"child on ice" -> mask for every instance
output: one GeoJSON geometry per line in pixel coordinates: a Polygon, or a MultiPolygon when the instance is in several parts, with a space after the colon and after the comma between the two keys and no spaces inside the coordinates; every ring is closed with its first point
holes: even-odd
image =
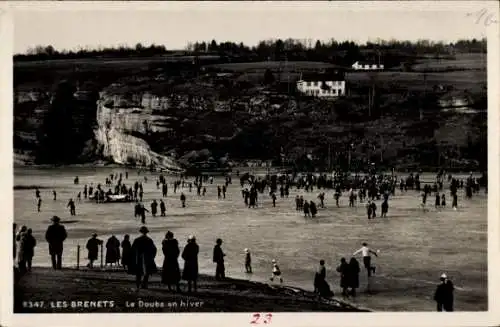
{"type": "Polygon", "coordinates": [[[273,259],[272,262],[273,266],[272,273],[272,277],[269,279],[272,281],[274,281],[274,278],[277,277],[279,278],[281,284],[283,282],[283,278],[281,276],[281,272],[279,267],[275,259],[273,259]]]}
{"type": "Polygon", "coordinates": [[[251,260],[251,256],[250,252],[248,248],[245,248],[245,265],[246,273],[252,273],[251,260]]]}

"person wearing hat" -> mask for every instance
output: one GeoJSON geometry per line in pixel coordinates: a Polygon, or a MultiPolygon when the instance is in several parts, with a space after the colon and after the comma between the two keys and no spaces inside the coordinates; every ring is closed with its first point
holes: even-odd
{"type": "Polygon", "coordinates": [[[88,250],[88,258],[89,262],[87,266],[91,269],[93,268],[93,264],[98,258],[99,246],[102,245],[103,241],[99,239],[97,239],[97,234],[93,233],[91,238],[88,241],[86,245],[86,249],[88,250]]]}
{"type": "Polygon", "coordinates": [[[158,271],[154,260],[157,252],[157,249],[152,239],[146,235],[150,232],[146,226],[142,226],[139,231],[142,235],[135,239],[132,245],[131,252],[131,260],[129,268],[129,274],[135,274],[136,278],[136,283],[137,291],[141,287],[146,290],[148,287],[149,276],[158,271]]]}
{"type": "Polygon", "coordinates": [[[222,241],[219,237],[216,241],[216,245],[214,246],[213,253],[213,262],[216,263],[216,268],[215,279],[218,280],[223,280],[225,277],[225,272],[224,259],[225,255],[221,248],[222,242],[222,241]]]}
{"type": "Polygon", "coordinates": [[[453,294],[454,288],[453,283],[448,278],[444,272],[440,277],[441,282],[437,287],[434,295],[434,299],[437,304],[437,311],[440,312],[444,311],[449,312],[453,311],[453,306],[454,298],[453,294]]]}
{"type": "Polygon", "coordinates": [[[245,248],[244,253],[245,251],[245,268],[247,273],[252,273],[251,260],[251,256],[250,252],[248,248],[245,248]]]}
{"type": "Polygon", "coordinates": [[[49,226],[45,234],[45,238],[49,245],[49,253],[51,257],[52,265],[53,269],[61,269],[62,263],[63,243],[67,237],[67,233],[64,226],[60,224],[60,218],[54,215],[51,220],[52,220],[53,224],[49,226]]]}
{"type": "Polygon", "coordinates": [[[196,241],[195,235],[189,235],[187,243],[183,250],[182,255],[183,260],[184,258],[184,269],[182,273],[182,278],[188,282],[188,292],[191,292],[192,286],[193,285],[195,293],[197,289],[198,267],[198,259],[199,247],[196,241]]]}
{"type": "Polygon", "coordinates": [[[167,284],[169,292],[171,290],[171,286],[175,284],[177,292],[180,292],[180,284],[179,284],[181,277],[179,264],[178,259],[180,252],[178,241],[174,238],[174,234],[170,231],[168,231],[165,236],[165,238],[162,243],[162,251],[164,255],[164,259],[162,273],[161,281],[163,284],[167,284]]]}

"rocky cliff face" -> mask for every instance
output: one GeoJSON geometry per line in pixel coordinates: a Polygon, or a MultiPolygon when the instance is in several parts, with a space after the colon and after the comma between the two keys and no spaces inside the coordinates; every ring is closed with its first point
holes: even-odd
{"type": "Polygon", "coordinates": [[[134,164],[142,166],[152,165],[166,169],[176,171],[181,169],[173,158],[153,151],[148,143],[144,138],[159,133],[167,133],[171,130],[168,126],[168,116],[155,114],[154,109],[166,109],[166,104],[157,100],[153,102],[150,95],[134,95],[134,99],[124,99],[119,96],[107,94],[103,91],[98,102],[96,116],[97,126],[94,132],[99,154],[111,161],[122,164],[134,164]]]}

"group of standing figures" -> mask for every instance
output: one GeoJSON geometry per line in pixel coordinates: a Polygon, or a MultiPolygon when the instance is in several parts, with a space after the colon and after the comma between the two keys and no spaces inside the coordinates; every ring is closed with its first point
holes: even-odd
{"type": "MultiPolygon", "coordinates": [[[[161,282],[167,285],[170,291],[174,286],[179,293],[181,277],[188,282],[188,292],[196,291],[197,287],[198,271],[198,259],[199,247],[194,236],[190,234],[186,245],[181,254],[178,242],[174,237],[173,233],[168,230],[162,243],[162,251],[164,255],[164,259],[161,276],[161,282]],[[178,259],[180,255],[184,261],[184,268],[181,275],[178,259]]],[[[148,227],[142,226],[139,231],[141,235],[133,241],[132,245],[128,242],[128,238],[122,242],[122,262],[128,273],[136,276],[136,283],[137,289],[142,288],[147,289],[150,275],[159,272],[155,262],[157,249],[152,239],[146,235],[149,233],[148,227]],[[123,246],[125,241],[127,245],[123,246]]]]}
{"type": "MultiPolygon", "coordinates": [[[[129,235],[125,235],[121,243],[114,235],[109,238],[106,244],[106,264],[111,264],[118,263],[121,257],[121,264],[128,273],[136,276],[136,284],[137,288],[147,288],[150,275],[158,272],[155,260],[157,249],[152,239],[147,236],[149,232],[148,227],[144,226],[138,231],[142,234],[131,243],[129,235]],[[120,247],[121,245],[122,251],[120,256],[120,247]]],[[[182,277],[177,258],[181,255],[178,242],[171,231],[168,231],[162,243],[162,251],[164,255],[164,259],[161,276],[162,283],[167,285],[170,291],[174,286],[179,293],[181,277],[188,282],[188,290],[190,293],[193,287],[196,292],[198,275],[198,257],[199,248],[196,242],[196,238],[192,235],[188,237],[188,241],[182,253],[182,257],[185,263],[182,277]]],[[[98,254],[99,246],[104,244],[102,240],[97,239],[97,234],[93,234],[91,239],[88,240],[87,245],[89,263],[86,267],[93,268],[93,262],[97,260],[98,254]]]]}

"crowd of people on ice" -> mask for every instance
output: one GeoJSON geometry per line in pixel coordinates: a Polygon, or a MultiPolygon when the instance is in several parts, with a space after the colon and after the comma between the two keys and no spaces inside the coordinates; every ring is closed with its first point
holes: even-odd
{"type": "MultiPolygon", "coordinates": [[[[422,193],[422,205],[425,209],[428,194],[435,193],[435,207],[446,207],[445,194],[443,190],[443,181],[446,175],[450,186],[453,208],[457,208],[457,190],[465,187],[465,193],[468,198],[480,191],[480,184],[485,185],[485,175],[479,180],[470,175],[465,182],[443,172],[437,173],[435,183],[422,185],[419,174],[410,174],[405,180],[394,175],[357,175],[349,177],[339,174],[329,178],[325,175],[308,174],[303,176],[277,175],[268,175],[263,178],[254,176],[247,173],[241,176],[237,172],[242,189],[241,193],[245,204],[249,209],[259,206],[259,195],[268,191],[275,207],[278,193],[281,199],[288,198],[292,186],[312,193],[316,189],[334,189],[335,205],[339,207],[342,193],[346,191],[350,208],[366,200],[367,216],[371,219],[377,217],[375,200],[382,200],[381,209],[381,217],[387,217],[389,197],[394,195],[398,184],[401,192],[415,190],[422,193]]],[[[130,235],[125,235],[121,241],[113,235],[104,243],[95,232],[85,245],[88,252],[88,268],[93,269],[99,254],[99,247],[106,246],[105,265],[118,266],[136,276],[136,288],[147,288],[149,276],[158,271],[155,262],[157,249],[152,239],[146,235],[150,232],[146,226],[142,226],[139,231],[141,235],[131,242],[130,235]]],[[[197,288],[199,247],[194,236],[189,236],[182,252],[172,232],[168,231],[162,243],[164,258],[161,274],[161,282],[167,285],[169,290],[174,288],[179,292],[181,279],[186,280],[189,293],[197,288]],[[178,263],[179,255],[185,261],[182,273],[178,263]]],[[[122,173],[109,175],[104,183],[110,189],[105,193],[100,183],[94,188],[92,183],[83,187],[83,198],[102,202],[107,194],[126,195],[135,202],[134,215],[141,218],[141,223],[146,225],[146,212],[150,212],[153,217],[157,216],[159,206],[161,216],[166,216],[166,206],[163,199],[151,201],[151,211],[146,209],[142,203],[144,192],[142,182],[136,181],[130,189],[124,184],[122,173]],[[112,193],[113,181],[117,182],[112,193]]],[[[374,274],[376,269],[371,262],[371,254],[378,256],[364,242],[363,247],[354,253],[348,262],[343,257],[336,270],[340,275],[340,286],[343,296],[355,296],[359,283],[360,265],[355,256],[361,252],[368,279],[374,274]]],[[[31,229],[24,226],[18,231],[14,223],[14,256],[17,260],[19,272],[23,274],[31,271],[34,249],[37,244],[31,229]]],[[[61,269],[62,263],[63,244],[68,235],[58,216],[54,216],[45,234],[45,238],[49,245],[49,251],[53,269],[61,269]]],[[[441,283],[437,288],[434,299],[438,304],[438,310],[453,311],[453,283],[443,274],[441,283]]],[[[188,188],[190,193],[195,187],[198,196],[205,196],[207,183],[214,184],[213,176],[195,176],[194,182],[187,182],[184,175],[173,182],[174,194],[178,190],[188,188]]],[[[315,292],[324,297],[330,297],[334,294],[326,281],[326,272],[325,261],[321,260],[313,281],[315,292]]],[[[213,251],[213,261],[216,265],[215,279],[221,280],[225,279],[224,253],[222,249],[222,239],[217,239],[213,251]]],[[[295,199],[295,210],[303,212],[305,217],[315,217],[319,211],[314,201],[307,201],[301,196],[297,195],[295,199]]],[[[217,185],[217,197],[221,200],[225,200],[227,190],[232,183],[231,176],[226,176],[224,185],[217,185]]],[[[165,199],[168,194],[168,184],[164,175],[159,175],[155,185],[165,199]]],[[[283,282],[283,276],[276,260],[271,261],[272,270],[270,280],[283,282]]],[[[246,273],[252,273],[250,250],[245,249],[243,263],[246,273]]],[[[325,207],[325,193],[321,191],[317,197],[320,209],[325,207]]],[[[68,204],[71,216],[76,215],[76,204],[71,198],[68,204]]],[[[37,211],[41,212],[41,197],[39,189],[36,189],[37,211]]],[[[180,200],[182,208],[186,207],[186,195],[181,191],[180,200]]],[[[75,177],[74,183],[79,185],[79,178],[75,177]]],[[[58,195],[53,191],[54,202],[58,195]]],[[[81,201],[80,191],[76,198],[81,201]]],[[[125,180],[129,177],[126,171],[125,180]]]]}

